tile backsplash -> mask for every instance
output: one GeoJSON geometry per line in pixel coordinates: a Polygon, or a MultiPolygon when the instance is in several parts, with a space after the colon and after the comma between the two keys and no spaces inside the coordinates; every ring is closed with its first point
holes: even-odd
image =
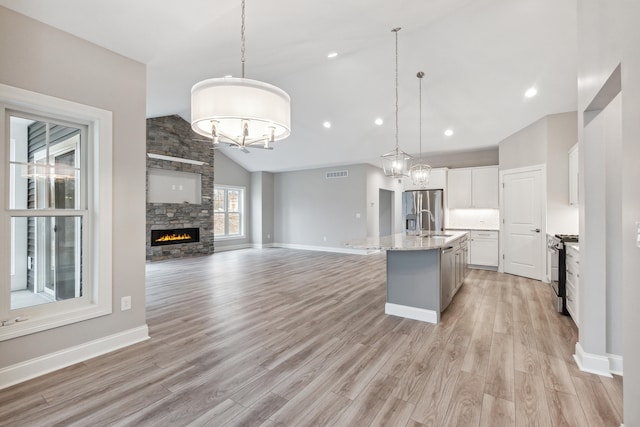
{"type": "Polygon", "coordinates": [[[447,217],[447,228],[468,229],[483,229],[498,230],[499,228],[500,217],[498,209],[449,209],[447,217]]]}

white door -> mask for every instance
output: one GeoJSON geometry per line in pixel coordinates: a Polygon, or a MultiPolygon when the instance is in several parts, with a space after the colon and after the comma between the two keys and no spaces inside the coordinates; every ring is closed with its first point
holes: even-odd
{"type": "Polygon", "coordinates": [[[542,206],[542,170],[536,170],[505,172],[503,176],[503,208],[504,230],[504,272],[539,280],[543,278],[543,254],[545,250],[545,242],[542,230],[543,217],[542,206]]]}

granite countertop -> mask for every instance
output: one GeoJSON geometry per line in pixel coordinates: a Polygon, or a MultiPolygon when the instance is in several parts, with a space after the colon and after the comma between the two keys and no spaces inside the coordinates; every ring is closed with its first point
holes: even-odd
{"type": "Polygon", "coordinates": [[[420,237],[412,234],[402,233],[387,236],[375,237],[369,237],[361,239],[356,239],[345,243],[345,245],[355,249],[380,250],[428,250],[439,249],[449,246],[456,240],[468,234],[464,231],[446,230],[438,235],[424,236],[420,237]]]}
{"type": "Polygon", "coordinates": [[[464,228],[460,227],[454,227],[452,228],[447,228],[447,230],[456,230],[463,231],[467,230],[474,231],[499,231],[499,228],[481,227],[468,227],[464,228]]]}

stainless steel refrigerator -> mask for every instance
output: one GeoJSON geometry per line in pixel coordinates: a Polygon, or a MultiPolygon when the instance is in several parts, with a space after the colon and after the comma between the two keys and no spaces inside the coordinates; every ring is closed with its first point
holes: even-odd
{"type": "Polygon", "coordinates": [[[421,190],[405,191],[403,194],[403,218],[404,222],[403,227],[406,232],[417,234],[419,229],[421,228],[420,234],[439,233],[444,230],[444,194],[442,189],[436,190],[421,190]]]}

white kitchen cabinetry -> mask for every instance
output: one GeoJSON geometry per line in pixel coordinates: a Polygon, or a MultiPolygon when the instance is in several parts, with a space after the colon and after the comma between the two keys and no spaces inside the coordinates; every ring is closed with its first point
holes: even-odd
{"type": "Polygon", "coordinates": [[[566,245],[566,304],[567,310],[578,327],[579,327],[579,277],[579,251],[572,245],[566,245]]]}
{"type": "Polygon", "coordinates": [[[468,209],[472,208],[481,209],[485,208],[498,209],[499,205],[498,197],[499,191],[499,177],[498,166],[452,169],[448,171],[448,208],[453,209],[468,209]]]}
{"type": "Polygon", "coordinates": [[[578,187],[579,175],[579,162],[578,158],[579,154],[578,145],[577,142],[569,151],[569,163],[568,167],[569,171],[569,205],[578,205],[579,201],[579,191],[578,187]]]}
{"type": "Polygon", "coordinates": [[[498,268],[499,258],[499,231],[487,231],[475,230],[470,232],[469,257],[469,264],[475,266],[494,267],[498,268]]]}

